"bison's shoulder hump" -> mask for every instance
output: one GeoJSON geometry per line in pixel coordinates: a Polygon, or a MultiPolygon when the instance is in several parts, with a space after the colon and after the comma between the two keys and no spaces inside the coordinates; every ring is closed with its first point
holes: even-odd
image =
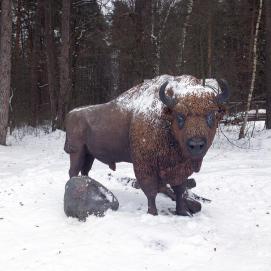
{"type": "Polygon", "coordinates": [[[168,83],[166,90],[169,94],[176,97],[180,97],[194,93],[209,92],[214,91],[210,88],[202,86],[202,80],[196,78],[196,77],[189,75],[174,76],[168,75],[162,75],[150,80],[146,80],[142,83],[128,90],[122,94],[115,100],[117,105],[122,109],[130,111],[135,114],[139,114],[151,118],[158,115],[158,116],[162,114],[162,109],[164,106],[159,97],[159,90],[162,84],[167,81],[168,83]]]}

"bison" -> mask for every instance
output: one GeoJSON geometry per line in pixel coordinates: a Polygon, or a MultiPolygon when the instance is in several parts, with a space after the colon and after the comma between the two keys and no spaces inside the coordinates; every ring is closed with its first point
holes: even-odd
{"type": "Polygon", "coordinates": [[[191,215],[191,207],[185,197],[187,179],[192,173],[200,170],[203,158],[211,145],[215,135],[217,126],[225,111],[224,103],[229,98],[229,89],[226,80],[211,80],[211,85],[202,86],[202,80],[189,75],[175,76],[163,75],[150,80],[146,80],[142,83],[130,89],[108,103],[77,108],[68,113],[65,124],[66,128],[66,140],[64,149],[70,156],[70,168],[69,173],[70,177],[78,176],[79,172],[83,175],[88,175],[95,158],[115,170],[117,162],[128,162],[133,164],[135,176],[148,201],[148,213],[157,215],[155,200],[160,188],[170,185],[176,195],[176,215],[191,215]]]}

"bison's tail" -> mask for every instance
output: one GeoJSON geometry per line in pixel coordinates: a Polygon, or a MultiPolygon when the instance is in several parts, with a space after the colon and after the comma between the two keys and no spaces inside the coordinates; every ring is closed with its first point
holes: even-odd
{"type": "Polygon", "coordinates": [[[67,140],[67,135],[66,138],[64,146],[64,151],[69,154],[77,152],[76,151],[76,150],[72,145],[72,143],[71,145],[68,139],[67,140]]]}
{"type": "Polygon", "coordinates": [[[64,146],[64,151],[69,154],[70,153],[71,153],[70,147],[67,141],[67,138],[66,138],[64,146]]]}

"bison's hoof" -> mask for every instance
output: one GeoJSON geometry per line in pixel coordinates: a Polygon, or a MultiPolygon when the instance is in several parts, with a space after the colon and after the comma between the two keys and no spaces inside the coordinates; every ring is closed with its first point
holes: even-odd
{"type": "Polygon", "coordinates": [[[196,187],[196,182],[194,178],[189,178],[188,180],[187,178],[186,185],[187,189],[191,189],[195,187],[196,187]]]}
{"type": "Polygon", "coordinates": [[[176,209],[176,213],[177,215],[186,216],[194,216],[192,215],[201,211],[201,204],[197,201],[191,198],[186,197],[185,199],[184,197],[184,204],[183,202],[182,207],[178,207],[180,208],[176,209]]]}
{"type": "Polygon", "coordinates": [[[201,203],[191,198],[186,198],[186,204],[190,212],[193,214],[197,213],[201,211],[201,203]]]}
{"type": "Polygon", "coordinates": [[[146,213],[156,216],[158,215],[157,209],[148,209],[148,212],[146,213]]]}
{"type": "Polygon", "coordinates": [[[190,210],[187,203],[187,199],[185,198],[181,198],[183,199],[180,199],[179,205],[177,202],[176,209],[176,215],[185,216],[191,216],[189,217],[193,216],[193,214],[190,210]]]}
{"type": "Polygon", "coordinates": [[[176,209],[176,215],[183,216],[187,216],[192,217],[193,215],[188,208],[189,207],[184,206],[184,207],[176,209]]]}

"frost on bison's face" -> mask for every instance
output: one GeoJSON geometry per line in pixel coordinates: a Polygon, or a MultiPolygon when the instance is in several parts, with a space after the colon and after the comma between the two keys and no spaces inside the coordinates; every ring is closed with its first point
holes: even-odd
{"type": "MultiPolygon", "coordinates": [[[[199,172],[202,160],[211,145],[215,135],[217,126],[219,121],[222,117],[224,112],[224,109],[220,100],[225,97],[217,95],[212,87],[203,87],[195,80],[196,87],[192,85],[184,91],[181,96],[174,97],[173,95],[176,91],[173,85],[168,85],[168,81],[161,86],[159,94],[161,100],[167,107],[166,113],[170,122],[171,132],[176,141],[184,158],[192,161],[194,172],[199,172]]],[[[222,80],[218,82],[221,88],[227,88],[226,83],[222,80]]]]}

